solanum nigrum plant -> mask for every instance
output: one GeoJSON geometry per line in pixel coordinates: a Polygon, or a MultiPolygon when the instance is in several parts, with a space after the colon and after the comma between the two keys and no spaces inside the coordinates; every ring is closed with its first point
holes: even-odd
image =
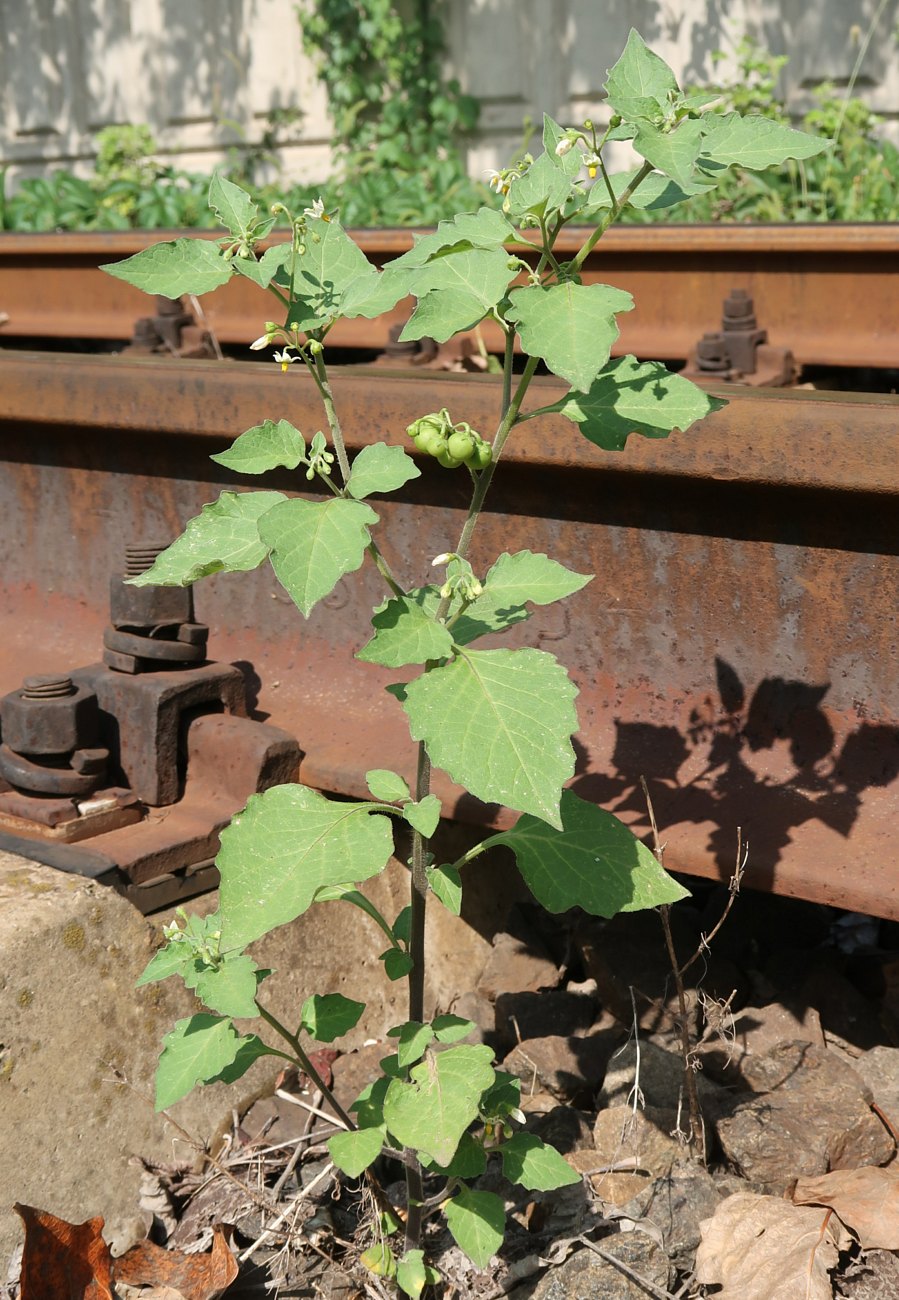
{"type": "Polygon", "coordinates": [[[460,1248],[482,1267],[504,1240],[503,1198],[471,1185],[495,1158],[509,1179],[536,1191],[576,1182],[579,1177],[558,1152],[515,1126],[521,1122],[518,1079],[495,1067],[490,1047],[464,1043],[473,1025],[453,1015],[424,1016],[425,911],[432,903],[459,914],[465,867],[493,845],[508,845],[532,894],[553,913],[576,906],[599,916],[670,903],[686,893],[619,820],[565,788],[574,773],[575,685],[552,653],[480,642],[529,616],[528,605],[562,601],[592,580],[539,553],[504,553],[482,574],[469,561],[473,533],[507,444],[523,423],[556,413],[601,450],[620,455],[631,433],[658,439],[683,430],[724,403],[659,364],[609,355],[618,334],[617,315],[634,307],[630,295],[606,284],[582,284],[581,269],[592,248],[626,208],[664,208],[710,190],[732,165],[758,169],[820,152],[824,143],[767,118],[716,112],[711,95],[683,95],[670,68],[634,32],[607,78],[610,125],[564,128],[546,117],[542,153],[495,174],[493,184],[504,196],[502,212],[484,208],[446,220],[379,272],[322,204],[290,216],[292,238],[259,252],[273,224],[238,186],[215,177],[208,199],[228,233],[220,242],[184,238],[154,246],[106,270],[152,294],[204,294],[239,274],[270,292],[280,309],[253,347],[278,346],[282,368],[298,361],[318,388],[330,435],[307,436],[285,419],[266,419],[212,459],[254,476],[279,467],[301,470],[295,498],[275,491],[222,492],[134,584],[185,585],[213,572],[249,570],[267,562],[305,618],[346,577],[370,560],[384,581],[385,601],[374,612],[360,611],[359,660],[409,671],[409,681],[396,692],[419,752],[415,775],[377,769],[366,774],[371,800],[337,803],[302,785],[283,785],[253,797],[222,834],[220,908],[214,917],[172,925],[141,982],[179,974],[210,1011],[180,1021],[166,1038],[157,1076],[157,1104],[164,1109],[202,1082],[237,1079],[260,1055],[284,1056],[311,1076],[347,1127],[329,1142],[334,1165],[356,1178],[386,1152],[403,1163],[408,1196],[404,1242],[376,1247],[366,1261],[414,1298],[436,1275],[424,1252],[423,1214],[441,1213],[460,1248]],[[418,302],[401,338],[444,341],[490,317],[506,337],[495,428],[475,431],[458,410],[426,412],[388,441],[365,447],[350,461],[326,360],[327,336],[338,320],[387,312],[409,294],[418,302]],[[383,1074],[346,1112],[338,1106],[309,1061],[306,1039],[331,1042],[355,1026],[366,1007],[328,990],[309,993],[297,1027],[282,1025],[266,1006],[262,972],[247,951],[254,941],[323,902],[336,900],[365,910],[381,927],[386,975],[408,983],[408,1019],[393,1030],[397,1050],[382,1062],[383,1074]],[[395,577],[379,545],[375,498],[424,475],[449,471],[470,477],[470,505],[464,525],[442,556],[443,582],[432,582],[429,556],[419,585],[407,588],[395,577]],[[442,808],[430,785],[432,763],[479,799],[520,813],[511,829],[486,836],[455,862],[436,862],[429,848],[442,808]],[[395,922],[382,916],[357,886],[386,868],[399,821],[411,829],[410,902],[395,922]],[[571,389],[549,406],[528,405],[531,381],[541,361],[571,389]],[[608,142],[629,140],[638,161],[631,170],[610,175],[604,157],[608,142]],[[561,261],[554,250],[559,231],[571,224],[587,228],[575,256],[561,261]],[[237,1032],[233,1019],[261,1017],[260,1034],[237,1032]],[[525,365],[513,371],[516,336],[525,365]]]}

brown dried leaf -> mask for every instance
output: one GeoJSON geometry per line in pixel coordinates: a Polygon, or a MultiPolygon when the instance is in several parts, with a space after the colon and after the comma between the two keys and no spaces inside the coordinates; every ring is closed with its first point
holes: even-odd
{"type": "Polygon", "coordinates": [[[796,1205],[821,1205],[830,1207],[858,1238],[863,1249],[899,1250],[899,1169],[893,1166],[883,1168],[872,1166],[851,1170],[840,1170],[818,1177],[798,1178],[792,1198],[796,1205]]]}
{"type": "Polygon", "coordinates": [[[696,1279],[703,1284],[723,1286],[715,1300],[832,1300],[832,1287],[827,1273],[837,1264],[838,1252],[826,1227],[826,1211],[800,1208],[778,1198],[751,1194],[736,1194],[721,1203],[712,1218],[700,1223],[702,1238],[696,1257],[696,1279]]]}
{"type": "Polygon", "coordinates": [[[99,1216],[78,1225],[73,1225],[45,1211],[16,1203],[13,1207],[25,1224],[25,1239],[21,1270],[20,1295],[22,1300],[113,1300],[111,1288],[111,1255],[101,1234],[105,1220],[99,1216]]]}
{"type": "Polygon", "coordinates": [[[220,1228],[215,1228],[211,1253],[192,1254],[164,1249],[148,1241],[139,1243],[114,1262],[114,1276],[116,1283],[140,1284],[169,1287],[181,1293],[185,1300],[214,1300],[226,1290],[238,1275],[238,1266],[220,1228]]]}

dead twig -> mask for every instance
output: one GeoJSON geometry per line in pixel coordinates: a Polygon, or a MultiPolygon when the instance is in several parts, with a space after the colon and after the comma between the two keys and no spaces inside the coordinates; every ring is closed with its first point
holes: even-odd
{"type": "Polygon", "coordinates": [[[642,1275],[611,1253],[606,1251],[582,1235],[577,1240],[606,1262],[621,1272],[630,1280],[645,1290],[647,1294],[657,1300],[679,1300],[676,1296],[669,1291],[658,1286],[649,1279],[642,1275]]]}
{"type": "Polygon", "coordinates": [[[296,1144],[295,1149],[285,1167],[273,1187],[271,1192],[273,1199],[277,1200],[284,1186],[293,1172],[302,1155],[305,1144],[308,1139],[323,1097],[321,1092],[316,1090],[313,1096],[313,1101],[305,1120],[303,1132],[296,1144]]]}
{"type": "MultiPolygon", "coordinates": [[[[705,1128],[699,1104],[698,1090],[694,1065],[695,1057],[689,1028],[686,993],[683,977],[683,968],[679,967],[670,921],[670,905],[663,905],[658,909],[677,993],[679,1009],[678,1023],[684,1069],[684,1089],[686,1093],[690,1125],[689,1143],[694,1146],[704,1165],[707,1157],[705,1128]]],[[[640,779],[646,802],[653,836],[654,853],[660,866],[664,868],[664,847],[661,842],[649,790],[642,774],[640,779]]]]}
{"type": "Polygon", "coordinates": [[[277,1229],[298,1210],[300,1202],[306,1198],[334,1169],[333,1163],[329,1162],[309,1184],[300,1190],[290,1203],[287,1208],[272,1221],[254,1242],[237,1257],[239,1263],[243,1263],[252,1256],[259,1247],[269,1240],[271,1236],[276,1234],[277,1229]]]}
{"type": "Polygon", "coordinates": [[[742,845],[742,829],[737,826],[737,844],[735,868],[728,885],[729,896],[721,916],[709,934],[701,936],[699,945],[694,953],[679,969],[680,977],[702,956],[708,951],[711,943],[722,927],[728,916],[735,900],[739,893],[748,859],[748,845],[742,845]]]}

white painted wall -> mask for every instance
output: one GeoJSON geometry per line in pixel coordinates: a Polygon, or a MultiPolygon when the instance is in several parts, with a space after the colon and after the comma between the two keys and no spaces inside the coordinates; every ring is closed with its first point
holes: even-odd
{"type": "MultiPolygon", "coordinates": [[[[149,123],[166,156],[189,168],[209,170],[233,148],[257,141],[272,108],[301,109],[301,120],[282,134],[285,171],[290,178],[319,179],[329,172],[328,124],[325,95],[301,47],[294,0],[0,0],[0,160],[14,174],[36,174],[57,163],[85,170],[94,151],[94,134],[106,124],[149,123]]],[[[451,49],[450,70],[483,104],[479,131],[469,150],[469,167],[474,176],[501,164],[522,144],[528,120],[538,125],[544,109],[561,121],[603,120],[600,85],[633,24],[685,81],[711,76],[714,51],[732,51],[747,30],[775,51],[791,54],[783,86],[797,115],[809,105],[809,88],[827,77],[845,85],[880,0],[725,0],[445,0],[451,49]]],[[[899,0],[887,0],[855,90],[887,120],[886,132],[899,143],[899,0]]]]}

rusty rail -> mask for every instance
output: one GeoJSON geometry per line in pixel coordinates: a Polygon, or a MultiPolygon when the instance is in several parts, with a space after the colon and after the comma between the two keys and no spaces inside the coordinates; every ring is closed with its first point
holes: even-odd
{"type": "MultiPolygon", "coordinates": [[[[899,919],[893,840],[899,801],[899,740],[895,632],[898,398],[740,390],[727,407],[690,432],[661,443],[634,438],[623,455],[602,454],[555,417],[526,424],[516,436],[477,537],[477,567],[505,549],[540,549],[598,578],[568,603],[536,611],[525,636],[557,652],[580,686],[577,789],[645,829],[640,775],[648,782],[672,865],[694,875],[725,879],[732,868],[738,824],[750,844],[749,884],[899,919]]],[[[320,427],[315,391],[305,376],[248,366],[19,353],[0,355],[0,534],[2,538],[0,685],[7,690],[27,673],[56,672],[95,656],[104,630],[110,560],[129,542],[174,533],[205,502],[239,480],[207,459],[237,432],[267,416],[287,415],[302,429],[320,427]]],[[[250,664],[256,676],[255,710],[300,739],[305,781],[327,790],[359,796],[366,767],[389,766],[411,775],[415,757],[396,702],[379,687],[402,676],[353,660],[359,640],[358,610],[382,599],[376,574],[366,570],[338,587],[305,624],[268,572],[214,577],[196,587],[197,616],[210,625],[210,655],[250,664]]],[[[340,384],[344,423],[364,441],[393,438],[414,415],[444,405],[486,432],[494,425],[500,390],[492,377],[392,374],[347,368],[340,384]]],[[[424,564],[456,539],[466,501],[461,478],[428,462],[421,479],[381,502],[384,544],[401,580],[419,581],[424,564]]],[[[447,813],[463,820],[503,822],[505,811],[478,804],[445,781],[437,786],[447,813]]],[[[287,472],[267,482],[291,491],[287,472]]],[[[559,387],[541,380],[541,403],[559,387]]]]}
{"type": "MultiPolygon", "coordinates": [[[[791,349],[799,365],[899,368],[899,224],[843,225],[771,226],[656,226],[616,228],[609,232],[585,264],[586,279],[608,281],[633,292],[638,308],[621,318],[622,333],[615,351],[682,361],[706,331],[717,329],[723,301],[734,288],[746,289],[754,299],[759,324],[768,330],[771,345],[791,349]]],[[[149,312],[147,297],[119,281],[95,274],[98,264],[128,256],[178,231],[67,235],[0,234],[0,321],[0,338],[39,339],[127,340],[136,320],[149,312]]],[[[247,281],[238,278],[203,301],[209,322],[222,344],[247,344],[266,313],[265,298],[247,281]]],[[[383,349],[390,325],[409,313],[402,307],[388,318],[342,322],[330,338],[337,347],[383,349]]],[[[410,230],[356,231],[367,254],[379,264],[403,252],[413,242],[410,230]]],[[[573,252],[581,242],[576,231],[562,232],[561,252],[573,252]]],[[[485,327],[486,345],[501,352],[501,341],[485,327]]]]}

